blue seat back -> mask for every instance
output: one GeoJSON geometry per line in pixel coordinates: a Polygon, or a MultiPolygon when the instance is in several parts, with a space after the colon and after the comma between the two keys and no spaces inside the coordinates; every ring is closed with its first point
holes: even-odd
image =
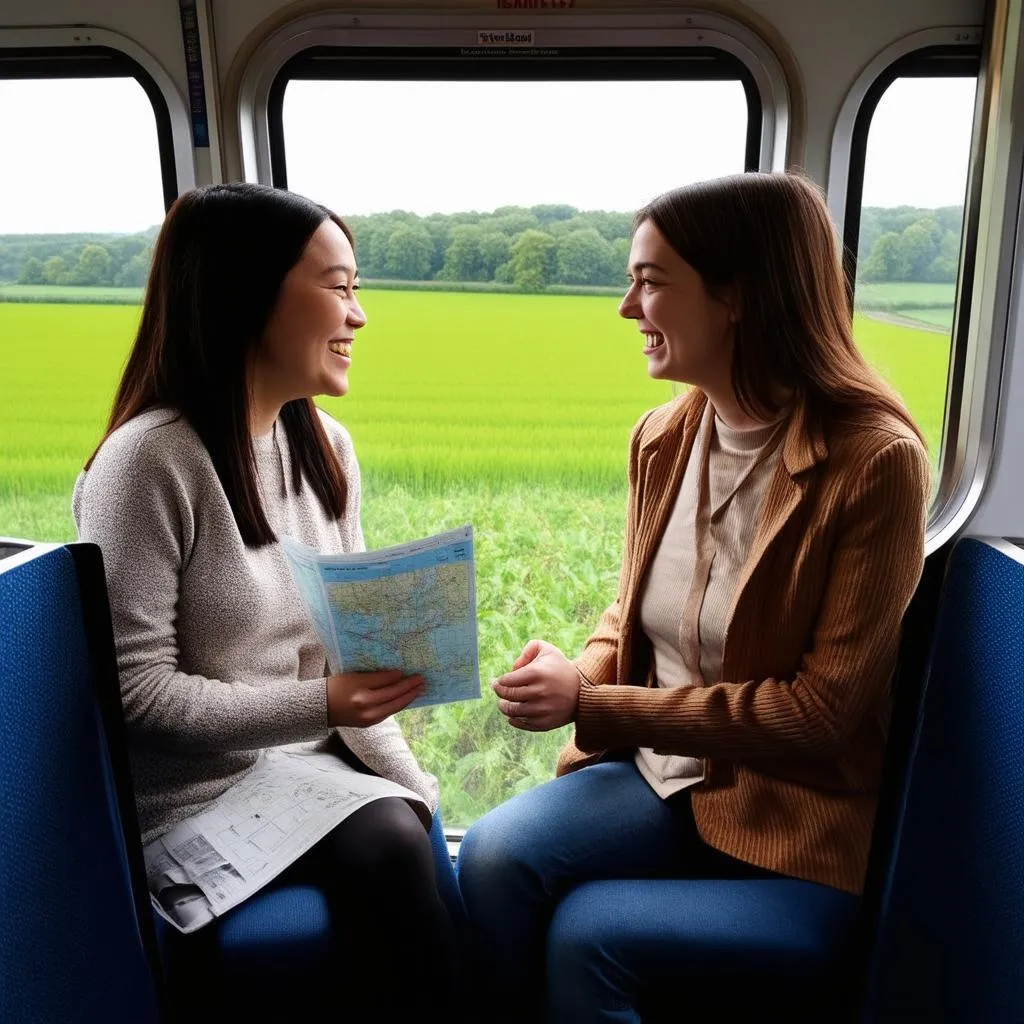
{"type": "Polygon", "coordinates": [[[138,906],[145,893],[138,843],[124,837],[138,835],[125,770],[109,744],[121,710],[100,553],[92,544],[31,549],[0,561],[0,728],[0,895],[0,1018],[5,1024],[113,1021],[149,1022],[158,1020],[156,987],[138,906]]]}
{"type": "Polygon", "coordinates": [[[866,1021],[924,1020],[985,1021],[1019,1020],[1024,1004],[1024,551],[1006,543],[969,539],[959,541],[950,554],[917,728],[897,811],[894,848],[883,886],[876,941],[871,958],[863,1016],[866,1021]]]}

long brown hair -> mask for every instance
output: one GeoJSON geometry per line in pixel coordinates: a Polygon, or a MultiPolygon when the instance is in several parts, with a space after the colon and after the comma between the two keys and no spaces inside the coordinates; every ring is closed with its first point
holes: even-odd
{"type": "MultiPolygon", "coordinates": [[[[336,214],[300,196],[261,185],[238,183],[203,187],[183,194],[170,209],[156,242],[140,325],[116,394],[104,439],[129,420],[155,406],[174,408],[191,425],[208,451],[245,545],[257,547],[276,541],[260,499],[250,428],[249,362],[261,340],[284,277],[299,260],[311,236],[327,218],[335,222],[352,242],[352,233],[336,214]]],[[[347,498],[346,481],[311,398],[287,402],[280,413],[291,455],[293,484],[297,492],[307,480],[327,514],[335,519],[343,516],[347,498]]],[[[97,452],[85,463],[88,470],[97,452]]]]}
{"type": "Polygon", "coordinates": [[[732,386],[738,402],[747,414],[767,418],[780,412],[779,390],[788,390],[820,414],[840,414],[866,407],[892,414],[909,426],[923,442],[922,434],[897,394],[866,361],[853,340],[851,311],[842,268],[838,238],[820,190],[804,176],[793,173],[745,173],[693,184],[660,195],[636,214],[635,227],[650,219],[680,257],[697,270],[711,295],[732,287],[740,304],[732,357],[732,386]]]}

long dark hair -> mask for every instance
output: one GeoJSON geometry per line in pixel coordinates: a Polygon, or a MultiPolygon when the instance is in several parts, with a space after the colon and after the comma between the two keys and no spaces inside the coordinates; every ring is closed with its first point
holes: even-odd
{"type": "Polygon", "coordinates": [[[802,175],[793,173],[744,173],[694,184],[662,194],[636,214],[635,227],[650,219],[681,258],[698,271],[711,295],[730,287],[736,290],[740,310],[734,338],[732,384],[738,403],[749,415],[769,417],[780,412],[779,388],[789,389],[821,413],[839,414],[866,407],[892,414],[908,425],[923,442],[922,434],[897,394],[866,361],[853,340],[851,311],[843,273],[837,235],[820,190],[802,175]]]}
{"type": "MultiPolygon", "coordinates": [[[[327,218],[335,222],[352,242],[352,232],[336,214],[298,195],[261,185],[237,183],[203,187],[184,194],[172,205],[157,239],[139,328],[116,395],[104,438],[141,412],[157,406],[173,407],[191,424],[208,451],[246,546],[258,547],[275,541],[260,498],[250,430],[249,360],[261,341],[284,277],[299,260],[311,236],[327,218]]],[[[306,478],[329,517],[338,518],[344,513],[347,496],[346,481],[311,398],[287,402],[280,414],[287,436],[296,491],[306,478]]]]}

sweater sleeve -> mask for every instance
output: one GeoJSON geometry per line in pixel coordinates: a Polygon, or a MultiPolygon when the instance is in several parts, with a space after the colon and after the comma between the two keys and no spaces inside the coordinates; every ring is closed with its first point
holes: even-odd
{"type": "Polygon", "coordinates": [[[98,543],[103,556],[116,643],[124,714],[131,736],[176,752],[214,752],[253,749],[321,738],[328,730],[325,678],[255,684],[242,680],[219,680],[180,671],[177,623],[181,573],[190,559],[199,510],[193,508],[182,471],[173,462],[156,429],[137,438],[110,437],[76,487],[73,505],[80,540],[98,543]]]}
{"type": "Polygon", "coordinates": [[[895,665],[902,616],[918,582],[923,564],[929,473],[927,458],[918,442],[900,438],[875,454],[852,484],[817,621],[801,666],[792,678],[718,682],[710,686],[663,689],[628,686],[581,686],[575,742],[582,752],[614,747],[653,747],[657,752],[729,759],[797,754],[807,757],[826,756],[841,746],[866,713],[881,697],[895,665]]]}

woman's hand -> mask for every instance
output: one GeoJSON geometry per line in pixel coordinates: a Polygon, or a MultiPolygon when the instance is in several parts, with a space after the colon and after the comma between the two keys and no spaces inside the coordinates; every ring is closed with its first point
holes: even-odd
{"type": "Polygon", "coordinates": [[[543,641],[534,640],[529,642],[513,666],[513,671],[499,678],[492,685],[499,698],[498,707],[514,727],[529,731],[547,731],[566,725],[574,719],[579,697],[579,676],[575,667],[556,646],[543,641]]]}
{"type": "Polygon", "coordinates": [[[328,722],[330,726],[349,726],[364,727],[377,724],[405,707],[424,692],[426,687],[424,679],[418,675],[403,677],[400,669],[376,672],[335,674],[327,678],[327,698],[328,722]]]}

